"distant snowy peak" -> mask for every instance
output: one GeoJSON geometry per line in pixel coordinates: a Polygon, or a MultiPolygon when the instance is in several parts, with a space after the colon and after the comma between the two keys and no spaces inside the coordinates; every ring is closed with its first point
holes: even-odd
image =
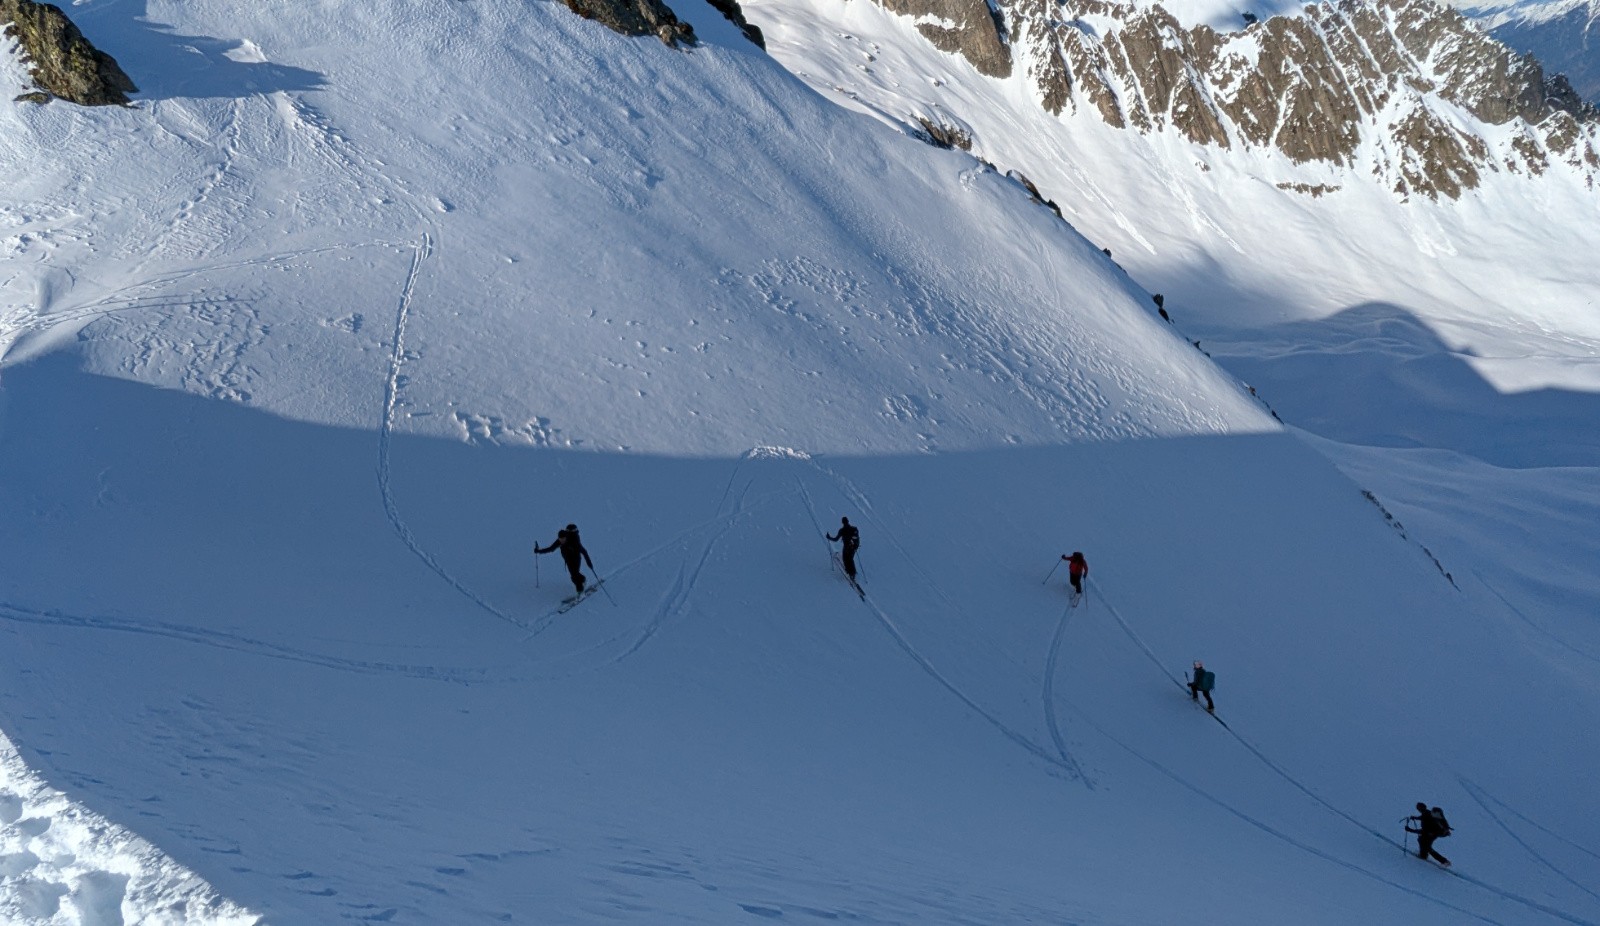
{"type": "Polygon", "coordinates": [[[1551,73],[1559,73],[1567,77],[1578,94],[1591,103],[1600,103],[1600,25],[1600,0],[1535,0],[1531,2],[1497,2],[1491,0],[1480,3],[1457,3],[1458,7],[1473,17],[1496,38],[1519,51],[1535,55],[1551,73]]]}
{"type": "MultiPolygon", "coordinates": [[[[1113,126],[1149,133],[1172,129],[1196,143],[1227,149],[1278,150],[1299,165],[1320,163],[1374,175],[1401,195],[1456,198],[1494,172],[1539,175],[1556,168],[1578,172],[1592,188],[1600,167],[1600,125],[1595,111],[1561,78],[1548,78],[1536,59],[1509,50],[1456,10],[1429,0],[1332,1],[1250,22],[1231,32],[1191,19],[1216,18],[1223,6],[1180,5],[1187,21],[1160,3],[1131,3],[1114,0],[1002,0],[999,7],[1017,76],[1029,82],[1042,105],[1052,113],[1089,111],[1113,126]]],[[[939,47],[958,52],[962,43],[945,36],[939,47]]],[[[987,28],[981,17],[967,16],[975,31],[987,28]]]]}
{"type": "Polygon", "coordinates": [[[1507,23],[1536,24],[1576,16],[1589,24],[1600,18],[1600,0],[1470,0],[1452,4],[1491,30],[1507,23]]]}

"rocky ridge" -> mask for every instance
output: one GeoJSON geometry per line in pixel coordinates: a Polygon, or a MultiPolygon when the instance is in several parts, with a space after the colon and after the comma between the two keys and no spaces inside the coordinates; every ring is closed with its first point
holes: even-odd
{"type": "Polygon", "coordinates": [[[680,20],[671,9],[659,0],[563,0],[567,7],[580,16],[597,22],[621,34],[633,36],[654,35],[669,46],[695,43],[693,27],[680,20]]]}
{"type": "Polygon", "coordinates": [[[1008,77],[1012,71],[1012,58],[1001,14],[984,0],[881,0],[886,9],[914,19],[918,32],[942,50],[963,55],[982,73],[991,77],[1008,77]]]}
{"type": "Polygon", "coordinates": [[[1600,0],[1512,0],[1481,7],[1477,2],[1458,5],[1494,37],[1512,48],[1535,55],[1548,69],[1558,71],[1568,78],[1578,94],[1591,103],[1600,103],[1600,58],[1592,50],[1600,39],[1600,0]]]}
{"type": "Polygon", "coordinates": [[[29,93],[17,98],[45,102],[55,96],[82,105],[126,105],[129,101],[127,94],[138,90],[111,56],[96,49],[58,7],[25,0],[0,0],[0,21],[6,22],[5,35],[18,41],[25,55],[31,76],[44,92],[29,93]]]}
{"type": "MultiPolygon", "coordinates": [[[[1484,174],[1503,171],[1537,176],[1558,163],[1583,173],[1592,187],[1600,169],[1600,116],[1561,76],[1549,77],[1535,58],[1510,50],[1457,11],[1430,0],[1335,0],[1307,6],[1297,14],[1244,23],[1238,31],[1224,32],[1207,25],[1186,25],[1159,4],[1141,7],[1115,0],[1002,0],[1006,48],[1044,107],[1055,115],[1086,110],[1113,126],[1145,132],[1176,131],[1197,144],[1224,148],[1275,149],[1294,161],[1370,170],[1400,195],[1456,198],[1479,185],[1484,174]]],[[[990,57],[974,57],[967,49],[988,40],[985,24],[968,17],[966,39],[936,39],[939,48],[966,55],[981,72],[997,76],[990,57]]],[[[928,0],[886,0],[887,8],[903,13],[900,5],[928,0]]]]}

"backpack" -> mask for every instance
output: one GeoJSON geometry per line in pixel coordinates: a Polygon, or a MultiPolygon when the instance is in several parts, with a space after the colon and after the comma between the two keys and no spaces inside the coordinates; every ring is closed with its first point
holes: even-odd
{"type": "Polygon", "coordinates": [[[1214,672],[1210,670],[1201,670],[1196,679],[1196,685],[1199,691],[1209,692],[1214,690],[1215,680],[1214,672]]]}
{"type": "Polygon", "coordinates": [[[1430,812],[1432,816],[1436,821],[1441,831],[1437,834],[1439,838],[1449,837],[1452,833],[1452,829],[1445,816],[1441,808],[1436,806],[1432,808],[1430,812]]]}

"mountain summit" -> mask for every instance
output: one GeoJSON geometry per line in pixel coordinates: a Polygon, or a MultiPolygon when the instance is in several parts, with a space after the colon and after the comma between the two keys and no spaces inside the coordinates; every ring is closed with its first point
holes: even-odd
{"type": "Polygon", "coordinates": [[[983,0],[944,0],[962,9],[955,15],[897,3],[888,8],[915,18],[918,30],[943,49],[966,55],[981,73],[1005,77],[1010,58],[1031,84],[1040,104],[1053,114],[1086,109],[1110,125],[1149,133],[1171,128],[1197,144],[1278,152],[1297,163],[1319,162],[1371,172],[1402,195],[1456,198],[1493,172],[1539,174],[1557,166],[1593,177],[1600,172],[1600,128],[1596,112],[1561,76],[1549,76],[1533,57],[1516,53],[1489,37],[1461,13],[1431,0],[1329,1],[1265,19],[1244,15],[1230,31],[1203,22],[1189,23],[1160,3],[1143,5],[1095,0],[1005,0],[991,17],[983,0]]]}

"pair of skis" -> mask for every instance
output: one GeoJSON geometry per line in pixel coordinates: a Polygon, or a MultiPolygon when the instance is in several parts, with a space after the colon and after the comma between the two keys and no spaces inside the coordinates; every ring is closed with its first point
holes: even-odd
{"type": "MultiPolygon", "coordinates": [[[[1199,698],[1191,694],[1190,698],[1197,709],[1203,710],[1212,718],[1225,728],[1230,729],[1225,721],[1217,714],[1213,708],[1201,708],[1199,704],[1199,698]]],[[[1184,678],[1186,683],[1191,681],[1189,671],[1184,671],[1184,678]]],[[[1184,690],[1188,691],[1187,685],[1185,685],[1184,690]]]]}
{"type": "Polygon", "coordinates": [[[563,614],[570,610],[601,589],[604,583],[605,579],[598,579],[591,584],[587,584],[583,591],[563,599],[560,605],[555,611],[559,614],[563,614]]]}
{"type": "Polygon", "coordinates": [[[844,572],[842,561],[840,556],[837,552],[830,549],[830,554],[832,561],[844,576],[846,580],[862,600],[865,601],[865,593],[863,589],[856,578],[844,572]]]}

